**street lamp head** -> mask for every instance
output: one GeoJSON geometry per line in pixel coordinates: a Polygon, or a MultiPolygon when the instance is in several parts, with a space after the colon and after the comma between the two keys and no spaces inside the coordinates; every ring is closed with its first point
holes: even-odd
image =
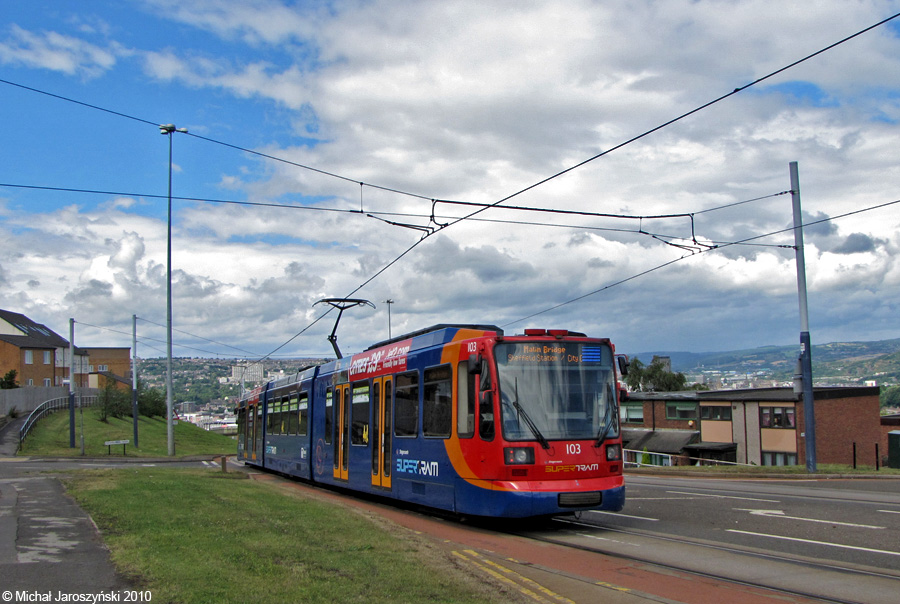
{"type": "Polygon", "coordinates": [[[164,125],[159,125],[160,133],[165,135],[173,132],[188,133],[188,128],[178,128],[173,124],[162,124],[164,125]]]}

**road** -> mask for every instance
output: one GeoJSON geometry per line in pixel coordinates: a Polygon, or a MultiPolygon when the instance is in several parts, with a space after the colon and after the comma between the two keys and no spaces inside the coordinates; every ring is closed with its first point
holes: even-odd
{"type": "Polygon", "coordinates": [[[738,480],[675,478],[635,475],[627,477],[627,504],[619,514],[592,512],[580,514],[577,519],[558,519],[546,530],[532,532],[530,536],[700,573],[845,602],[896,602],[900,587],[900,480],[831,479],[813,480],[738,480]]]}

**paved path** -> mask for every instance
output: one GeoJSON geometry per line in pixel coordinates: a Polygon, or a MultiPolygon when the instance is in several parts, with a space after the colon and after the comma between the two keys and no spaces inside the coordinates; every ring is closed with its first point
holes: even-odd
{"type": "Polygon", "coordinates": [[[19,419],[0,429],[0,602],[38,601],[61,601],[72,595],[111,594],[132,588],[127,581],[117,575],[97,529],[88,515],[67,496],[59,479],[42,473],[20,471],[18,461],[12,457],[18,445],[18,429],[24,419],[19,419]]]}
{"type": "Polygon", "coordinates": [[[13,420],[0,429],[0,457],[11,457],[15,455],[18,449],[18,437],[20,429],[28,417],[20,417],[13,420]]]}

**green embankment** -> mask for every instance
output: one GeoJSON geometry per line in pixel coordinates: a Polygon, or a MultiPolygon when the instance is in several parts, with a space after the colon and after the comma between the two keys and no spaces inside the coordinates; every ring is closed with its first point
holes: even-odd
{"type": "Polygon", "coordinates": [[[141,589],[150,590],[153,602],[209,603],[285,602],[322,603],[343,602],[387,603],[402,602],[502,602],[511,597],[465,575],[442,552],[408,532],[389,527],[345,507],[312,499],[292,490],[246,478],[243,472],[222,473],[216,470],[183,470],[158,467],[121,470],[85,471],[66,481],[69,491],[92,516],[102,532],[117,567],[141,589]]]}
{"type": "MultiPolygon", "coordinates": [[[[242,470],[186,469],[164,463],[149,467],[131,463],[122,469],[73,471],[64,478],[68,491],[98,524],[116,568],[140,590],[149,591],[153,602],[201,603],[294,602],[312,603],[359,602],[370,604],[402,602],[493,603],[514,600],[516,595],[488,584],[459,568],[447,553],[413,534],[346,507],[304,495],[284,482],[250,480],[242,470]]],[[[23,455],[80,456],[81,420],[76,413],[76,448],[69,448],[69,413],[58,412],[42,421],[27,438],[23,455]]],[[[100,422],[97,410],[84,410],[85,455],[90,457],[107,456],[106,440],[134,440],[131,418],[100,422]]],[[[235,451],[235,441],[181,421],[175,428],[176,456],[229,454],[235,451]]],[[[127,456],[165,457],[168,449],[165,420],[141,418],[139,422],[140,449],[127,445],[127,456]]],[[[112,447],[112,455],[122,457],[122,445],[112,447]]]]}
{"type": "MultiPolygon", "coordinates": [[[[123,456],[123,445],[108,447],[102,443],[113,440],[130,440],[124,451],[127,456],[146,457],[164,457],[168,455],[167,425],[165,419],[138,417],[138,448],[134,447],[133,421],[130,417],[120,419],[110,418],[105,422],[100,420],[99,409],[85,408],[82,416],[80,410],[75,413],[75,448],[70,448],[69,414],[65,411],[58,411],[39,421],[26,438],[21,455],[69,456],[81,456],[82,424],[85,444],[85,456],[91,457],[111,455],[123,456]]],[[[236,442],[233,438],[204,430],[190,423],[181,421],[174,426],[175,456],[232,454],[236,452],[236,442]]]]}

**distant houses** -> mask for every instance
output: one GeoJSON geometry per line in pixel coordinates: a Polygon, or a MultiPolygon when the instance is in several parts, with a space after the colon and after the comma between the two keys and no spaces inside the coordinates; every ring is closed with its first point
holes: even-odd
{"type": "MultiPolygon", "coordinates": [[[[19,387],[59,387],[67,385],[70,372],[69,341],[48,327],[32,320],[23,314],[0,309],[0,376],[6,375],[13,369],[16,373],[16,382],[19,387]]],[[[131,369],[130,348],[95,348],[75,347],[73,367],[74,383],[77,387],[102,388],[111,382],[122,388],[131,388],[131,369]]]]}

